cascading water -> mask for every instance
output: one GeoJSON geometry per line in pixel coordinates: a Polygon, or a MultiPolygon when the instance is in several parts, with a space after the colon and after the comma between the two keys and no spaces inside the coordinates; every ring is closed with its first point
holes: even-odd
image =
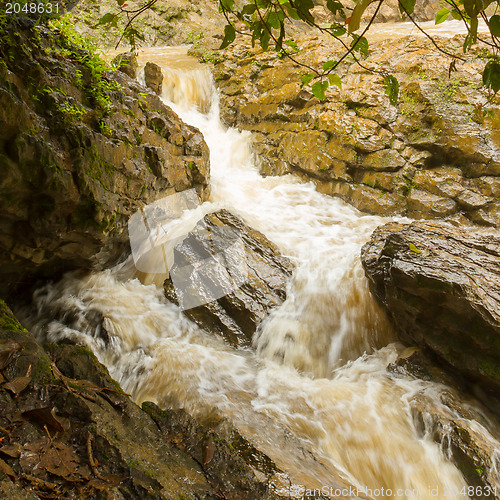
{"type": "MultiPolygon", "coordinates": [[[[211,151],[211,200],[198,209],[201,214],[223,207],[242,217],[249,225],[262,232],[297,264],[285,303],[265,320],[254,340],[255,350],[235,350],[219,339],[208,335],[184,317],[179,309],[164,298],[161,286],[164,277],[137,274],[130,259],[114,269],[85,276],[69,274],[60,283],[40,289],[33,298],[37,313],[27,321],[41,339],[53,341],[69,338],[89,346],[136,402],[151,400],[162,406],[181,407],[202,418],[214,411],[230,419],[247,437],[290,474],[294,482],[318,488],[342,483],[370,489],[360,496],[378,498],[437,498],[444,498],[445,487],[461,490],[466,484],[460,473],[426,432],[419,431],[413,417],[411,403],[417,396],[430,405],[444,406],[439,399],[444,387],[428,382],[394,377],[385,369],[401,353],[388,323],[370,295],[359,259],[360,247],[384,218],[364,215],[340,201],[318,193],[312,184],[304,184],[293,176],[262,178],[256,170],[250,147],[250,135],[222,127],[218,117],[218,102],[209,73],[177,49],[155,49],[142,54],[142,60],[155,60],[169,76],[165,81],[164,97],[186,122],[200,128],[211,151]]],[[[464,419],[447,408],[450,418],[464,419]]],[[[479,423],[473,422],[479,432],[488,433],[479,423]]],[[[450,494],[448,498],[464,498],[468,496],[450,494]]],[[[496,474],[495,462],[488,474],[496,474]]]]}

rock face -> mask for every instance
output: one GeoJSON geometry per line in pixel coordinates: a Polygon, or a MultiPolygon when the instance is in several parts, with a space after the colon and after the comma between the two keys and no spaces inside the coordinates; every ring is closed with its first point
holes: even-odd
{"type": "Polygon", "coordinates": [[[161,95],[162,89],[163,75],[160,67],[154,63],[150,62],[147,62],[144,69],[145,82],[147,86],[153,90],[156,94],[161,95]]]}
{"type": "MultiPolygon", "coordinates": [[[[396,76],[400,84],[399,102],[395,106],[389,102],[381,77],[345,60],[337,70],[342,79],[342,89],[332,86],[327,90],[325,101],[320,102],[301,83],[297,74],[305,69],[271,52],[265,53],[240,41],[230,46],[216,62],[214,74],[221,93],[221,116],[227,124],[251,131],[255,149],[260,155],[260,169],[263,174],[280,175],[291,172],[315,183],[321,192],[342,198],[365,212],[382,215],[397,214],[426,219],[453,217],[500,228],[500,141],[499,128],[500,112],[493,106],[491,116],[480,111],[488,99],[480,81],[485,59],[480,58],[482,47],[477,47],[448,75],[450,61],[420,36],[404,36],[403,28],[392,27],[390,31],[369,35],[370,49],[362,64],[368,68],[383,68],[396,76]]],[[[298,40],[300,51],[293,56],[300,62],[319,69],[324,61],[338,59],[343,49],[329,39],[302,35],[298,40]]],[[[458,35],[453,41],[459,46],[463,39],[458,35]]]]}
{"type": "Polygon", "coordinates": [[[125,227],[129,217],[140,207],[164,196],[194,187],[202,201],[208,195],[209,151],[199,131],[185,124],[157,97],[120,72],[112,73],[97,56],[85,50],[84,44],[79,46],[65,30],[49,31],[45,28],[20,30],[17,25],[7,27],[0,41],[0,53],[5,57],[0,63],[0,160],[2,175],[0,179],[0,296],[18,290],[27,279],[54,277],[72,267],[105,266],[122,254],[128,245],[125,227]]]}
{"type": "Polygon", "coordinates": [[[438,223],[415,222],[409,225],[391,223],[377,229],[362,250],[362,261],[373,293],[384,304],[398,329],[403,341],[428,348],[472,381],[481,383],[484,388],[499,391],[500,378],[500,237],[491,235],[484,235],[438,223]]]}
{"type": "Polygon", "coordinates": [[[42,348],[30,333],[21,327],[3,301],[0,301],[0,438],[0,494],[2,498],[86,498],[151,499],[226,498],[246,500],[280,498],[272,492],[271,482],[281,473],[269,458],[254,448],[225,420],[202,426],[182,410],[161,410],[152,403],[144,403],[141,409],[124,393],[90,351],[82,347],[71,345],[50,345],[42,348]]]}
{"type": "Polygon", "coordinates": [[[495,450],[498,446],[499,435],[497,426],[493,423],[497,420],[489,410],[476,400],[470,405],[467,400],[468,388],[460,382],[460,378],[446,372],[435,363],[421,349],[409,348],[401,354],[399,359],[388,367],[393,376],[412,376],[422,380],[437,382],[447,387],[441,394],[439,400],[425,397],[424,392],[417,394],[409,401],[412,408],[412,415],[416,428],[421,435],[432,436],[436,443],[446,448],[448,455],[460,470],[469,485],[481,488],[487,498],[495,498],[494,489],[500,482],[500,475],[494,463],[495,450]],[[482,425],[468,425],[469,421],[473,421],[482,425]]]}
{"type": "Polygon", "coordinates": [[[265,318],[271,309],[281,304],[286,299],[286,286],[293,269],[289,260],[281,255],[275,245],[261,234],[248,226],[240,219],[225,210],[220,210],[205,217],[174,250],[174,264],[171,270],[171,278],[165,282],[165,292],[168,299],[178,304],[186,304],[185,314],[207,331],[221,335],[232,345],[242,347],[251,345],[253,336],[259,323],[265,318]],[[200,274],[198,263],[206,262],[210,255],[216,256],[223,265],[209,266],[205,274],[200,274]],[[199,304],[204,297],[214,298],[210,302],[199,304]],[[194,300],[187,298],[193,292],[194,300]],[[196,303],[196,307],[187,308],[196,303]]]}
{"type": "Polygon", "coordinates": [[[120,54],[113,59],[113,63],[117,65],[118,69],[129,76],[131,78],[135,79],[137,75],[138,64],[136,55],[132,52],[125,52],[127,53],[120,54]]]}

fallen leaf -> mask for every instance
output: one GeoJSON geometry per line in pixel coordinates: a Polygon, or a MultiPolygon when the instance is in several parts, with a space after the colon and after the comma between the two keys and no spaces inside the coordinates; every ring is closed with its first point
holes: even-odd
{"type": "Polygon", "coordinates": [[[29,384],[31,380],[31,376],[25,376],[21,377],[18,377],[9,382],[4,384],[3,388],[10,391],[15,395],[19,394],[26,389],[29,384]]]}
{"type": "MultiPolygon", "coordinates": [[[[60,496],[62,493],[57,485],[48,481],[45,481],[32,475],[28,474],[23,474],[23,478],[30,482],[35,489],[40,489],[49,490],[60,496]]],[[[46,498],[57,498],[57,496],[49,496],[38,491],[37,494],[46,498]]]]}
{"type": "Polygon", "coordinates": [[[52,443],[52,447],[41,455],[40,466],[50,473],[70,480],[70,476],[76,472],[80,463],[78,457],[70,446],[60,443],[52,443]]]}
{"type": "Polygon", "coordinates": [[[202,454],[202,465],[204,466],[210,463],[214,455],[215,449],[215,445],[212,439],[210,437],[205,444],[202,454]]]}
{"type": "Polygon", "coordinates": [[[14,472],[10,466],[4,461],[1,458],[0,460],[0,471],[6,474],[12,478],[14,478],[16,477],[14,472]]]}
{"type": "Polygon", "coordinates": [[[18,354],[22,347],[19,343],[15,342],[10,339],[3,339],[0,343],[0,370],[2,370],[9,365],[18,354]]]}
{"type": "Polygon", "coordinates": [[[41,454],[47,450],[49,446],[49,440],[46,438],[41,438],[41,439],[25,444],[22,451],[19,459],[19,463],[23,471],[27,472],[34,473],[39,470],[39,466],[41,459],[41,454]]]}
{"type": "Polygon", "coordinates": [[[14,444],[9,444],[5,445],[0,448],[0,453],[1,453],[12,458],[19,458],[23,449],[18,443],[12,443],[14,444]]]}
{"type": "Polygon", "coordinates": [[[28,418],[33,421],[42,425],[46,425],[59,432],[64,432],[64,428],[60,420],[55,416],[55,407],[45,407],[41,408],[36,408],[31,410],[27,410],[21,413],[23,416],[28,418]]]}

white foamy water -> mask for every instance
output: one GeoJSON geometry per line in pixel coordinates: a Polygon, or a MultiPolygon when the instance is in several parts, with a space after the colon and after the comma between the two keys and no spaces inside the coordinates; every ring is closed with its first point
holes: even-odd
{"type": "MultiPolygon", "coordinates": [[[[208,335],[184,317],[177,307],[165,300],[160,286],[163,278],[136,274],[130,260],[117,268],[83,277],[68,275],[58,284],[39,290],[33,301],[38,310],[33,327],[40,337],[53,342],[66,337],[88,345],[136,402],[151,400],[162,406],[181,407],[202,418],[215,412],[230,419],[244,435],[275,460],[295,482],[318,488],[344,484],[378,491],[361,495],[376,498],[416,498],[409,490],[420,491],[418,498],[437,498],[428,488],[444,493],[446,487],[462,489],[467,483],[430,436],[416,427],[411,404],[415,398],[440,406],[441,385],[390,376],[386,366],[397,359],[399,350],[388,322],[370,295],[359,259],[361,247],[375,228],[386,221],[382,217],[366,216],[339,200],[317,193],[312,183],[305,184],[292,176],[262,178],[255,168],[247,134],[223,127],[218,119],[218,100],[206,72],[180,53],[170,59],[154,50],[143,58],[174,66],[164,70],[177,77],[166,81],[164,95],[183,119],[201,130],[211,151],[211,200],[200,207],[200,214],[224,207],[243,218],[250,225],[267,235],[297,266],[289,287],[286,302],[265,320],[255,338],[255,350],[235,350],[221,339],[208,335]],[[103,328],[95,327],[102,317],[103,328]],[[207,108],[207,95],[213,104],[207,108]]],[[[463,418],[446,409],[454,419],[463,418]]],[[[468,498],[461,495],[452,495],[447,498],[468,498]]]]}

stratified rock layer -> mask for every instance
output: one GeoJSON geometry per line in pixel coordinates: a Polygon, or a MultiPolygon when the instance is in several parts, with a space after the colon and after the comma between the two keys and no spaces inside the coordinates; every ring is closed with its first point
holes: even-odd
{"type": "Polygon", "coordinates": [[[75,45],[72,38],[59,32],[33,28],[20,29],[17,25],[6,29],[7,35],[0,39],[0,104],[0,209],[2,213],[0,224],[0,296],[11,293],[27,279],[54,277],[66,269],[96,265],[105,266],[120,255],[128,245],[126,227],[128,219],[139,207],[176,192],[195,188],[202,201],[208,196],[209,153],[200,131],[183,123],[158,97],[121,72],[111,73],[98,57],[75,45]]]}
{"type": "MultiPolygon", "coordinates": [[[[258,325],[267,315],[271,309],[281,304],[286,299],[286,285],[293,269],[289,260],[281,255],[275,245],[262,234],[248,226],[240,219],[224,209],[206,216],[174,250],[174,265],[171,270],[171,276],[179,275],[179,269],[193,270],[210,255],[220,255],[228,265],[229,275],[234,277],[242,272],[248,276],[243,280],[236,279],[234,288],[228,282],[225,290],[230,291],[207,303],[185,310],[185,314],[206,330],[223,336],[233,346],[249,346],[258,325]]],[[[176,303],[183,303],[186,294],[200,286],[200,276],[195,272],[189,272],[183,278],[183,285],[174,287],[170,278],[165,283],[166,298],[176,303]]],[[[220,276],[213,274],[203,281],[213,283],[210,291],[218,296],[216,287],[222,284],[220,276]]]]}
{"type": "MultiPolygon", "coordinates": [[[[370,49],[363,62],[364,69],[345,59],[336,70],[342,78],[342,89],[330,85],[324,101],[319,101],[307,87],[301,86],[299,73],[306,70],[293,62],[239,40],[227,48],[218,59],[208,57],[204,48],[192,49],[192,53],[216,64],[214,73],[221,95],[221,117],[229,125],[252,132],[254,148],[260,156],[260,171],[266,175],[280,175],[292,172],[315,183],[321,192],[344,199],[362,211],[380,215],[401,214],[420,219],[455,217],[467,222],[500,227],[500,137],[499,133],[500,113],[497,106],[492,106],[489,113],[482,112],[488,100],[480,78],[486,61],[480,56],[485,47],[476,47],[467,54],[465,63],[456,64],[456,71],[450,71],[450,61],[427,40],[419,36],[405,36],[407,28],[393,27],[385,32],[369,34],[370,49]],[[397,77],[401,88],[397,104],[390,103],[381,76],[365,68],[386,70],[397,77]]],[[[320,71],[325,60],[339,60],[344,48],[331,39],[304,35],[297,38],[300,50],[293,59],[320,71]]],[[[462,45],[463,38],[458,36],[452,41],[442,38],[438,43],[462,45]]]]}
{"type": "Polygon", "coordinates": [[[500,237],[492,235],[484,235],[441,223],[416,222],[409,225],[391,223],[377,229],[362,250],[362,261],[372,291],[385,306],[397,327],[403,341],[428,347],[440,357],[467,376],[469,380],[483,382],[485,387],[500,388],[500,237]]]}

